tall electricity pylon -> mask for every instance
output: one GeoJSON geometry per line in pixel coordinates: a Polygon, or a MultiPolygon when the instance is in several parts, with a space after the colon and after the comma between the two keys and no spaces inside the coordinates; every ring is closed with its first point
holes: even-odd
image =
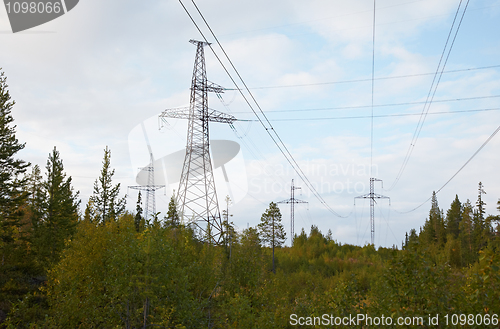
{"type": "Polygon", "coordinates": [[[292,178],[291,187],[291,197],[292,198],[278,202],[276,203],[281,204],[291,204],[291,217],[290,221],[291,225],[291,238],[293,243],[294,233],[294,204],[299,203],[308,203],[308,202],[296,199],[295,198],[295,190],[301,189],[301,187],[295,187],[294,185],[294,181],[292,178]]]}
{"type": "Polygon", "coordinates": [[[149,215],[156,216],[155,191],[166,186],[164,185],[155,185],[154,180],[154,158],[151,149],[150,145],[148,143],[148,147],[150,154],[150,162],[147,167],[145,167],[141,170],[147,171],[148,175],[148,182],[146,186],[129,186],[129,188],[142,191],[146,191],[146,197],[144,217],[147,221],[149,215]]]}
{"type": "Polygon", "coordinates": [[[237,118],[208,108],[208,92],[223,93],[224,89],[220,86],[207,81],[204,53],[204,47],[210,43],[200,41],[190,40],[197,48],[191,85],[190,104],[188,108],[167,109],[159,115],[162,120],[169,118],[188,119],[188,125],[186,153],[178,190],[177,202],[181,216],[194,223],[201,229],[210,243],[221,243],[224,229],[220,214],[209,148],[209,121],[232,124],[237,118]],[[199,224],[205,221],[204,225],[199,224]]]}
{"type": "Polygon", "coordinates": [[[375,181],[379,181],[382,182],[382,180],[374,178],[370,178],[370,193],[368,194],[362,195],[354,198],[355,200],[359,198],[368,199],[370,199],[370,215],[371,237],[371,244],[374,245],[375,229],[374,218],[375,220],[374,207],[375,203],[376,203],[375,199],[389,199],[389,205],[390,203],[390,199],[389,197],[377,194],[374,193],[374,185],[375,181]]]}

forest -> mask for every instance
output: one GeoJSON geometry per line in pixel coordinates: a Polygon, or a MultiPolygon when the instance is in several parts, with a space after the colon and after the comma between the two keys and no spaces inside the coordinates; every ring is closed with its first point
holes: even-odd
{"type": "Polygon", "coordinates": [[[12,111],[15,104],[9,94],[6,77],[2,72],[0,83],[0,328],[328,328],[337,326],[358,328],[374,326],[393,327],[436,327],[499,328],[500,300],[500,215],[486,214],[483,199],[486,187],[479,183],[476,201],[454,199],[446,211],[439,206],[437,196],[433,194],[429,213],[422,227],[410,231],[403,238],[403,245],[389,248],[343,244],[333,239],[331,232],[324,234],[315,226],[292,237],[291,247],[284,247],[285,234],[280,211],[272,201],[262,212],[260,224],[237,233],[229,220],[230,215],[224,212],[226,234],[221,244],[205,243],[211,239],[180,219],[173,197],[165,217],[144,218],[140,193],[134,213],[125,210],[125,197],[120,194],[120,184],[114,184],[110,150],[105,148],[100,176],[95,179],[93,194],[83,207],[69,177],[65,172],[61,155],[55,146],[50,154],[44,168],[18,158],[18,153],[26,146],[17,139],[12,111]],[[354,322],[350,318],[361,316],[371,321],[354,322]],[[395,323],[398,318],[406,319],[400,324],[395,323]]]}

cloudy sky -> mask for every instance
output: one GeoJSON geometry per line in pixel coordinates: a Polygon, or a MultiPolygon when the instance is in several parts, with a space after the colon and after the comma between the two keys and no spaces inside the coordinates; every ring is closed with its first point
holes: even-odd
{"type": "MultiPolygon", "coordinates": [[[[200,0],[197,5],[274,128],[306,175],[324,199],[342,218],[335,216],[324,207],[296,174],[253,114],[210,49],[205,48],[208,79],[229,89],[220,97],[210,95],[209,107],[232,114],[241,120],[232,127],[216,123],[210,125],[212,140],[232,140],[241,146],[240,153],[225,165],[229,183],[216,171],[221,207],[226,194],[231,194],[234,201],[230,209],[234,223],[241,229],[256,225],[269,203],[290,198],[290,180],[303,188],[295,196],[310,203],[296,205],[295,232],[315,224],[325,233],[330,229],[339,242],[363,245],[370,241],[368,200],[353,198],[368,193],[370,176],[383,180],[383,188],[379,181],[374,192],[391,197],[391,202],[380,200],[375,209],[375,246],[400,245],[406,231],[423,225],[430,207],[429,202],[414,211],[404,213],[420,205],[445,184],[500,125],[500,1],[475,0],[469,3],[456,38],[456,27],[466,4],[464,0],[445,52],[446,59],[453,38],[454,43],[417,141],[411,143],[428,95],[460,0],[378,0],[376,6],[373,99],[373,140],[371,126],[372,81],[373,1],[294,0],[254,1],[200,0]],[[395,183],[409,149],[413,152],[399,180],[395,183]]],[[[189,90],[196,48],[187,41],[202,37],[178,1],[82,0],[73,10],[55,20],[23,32],[12,34],[5,8],[0,9],[0,66],[7,76],[11,96],[17,102],[13,112],[20,141],[27,143],[19,157],[44,167],[49,151],[55,146],[60,150],[67,173],[73,177],[75,189],[80,190],[83,210],[100,170],[104,147],[110,146],[116,182],[121,184],[124,195],[128,186],[135,185],[138,169],[148,163],[146,135],[156,159],[165,159],[185,146],[186,131],[184,122],[171,120],[159,131],[158,116],[164,109],[189,105],[189,90]]],[[[496,203],[500,195],[500,136],[495,136],[481,151],[438,195],[440,206],[446,210],[457,193],[461,201],[477,201],[477,183],[484,182],[488,214],[497,214],[496,203]]],[[[165,213],[169,196],[177,186],[178,177],[167,177],[167,188],[157,191],[157,210],[165,213]]],[[[211,43],[215,42],[190,0],[182,1],[211,43]]],[[[289,233],[289,205],[281,205],[285,227],[289,233]]],[[[138,192],[129,189],[128,208],[134,209],[138,192]]],[[[213,49],[228,67],[221,50],[214,44],[213,49]]],[[[166,171],[156,179],[165,181],[166,171]]]]}

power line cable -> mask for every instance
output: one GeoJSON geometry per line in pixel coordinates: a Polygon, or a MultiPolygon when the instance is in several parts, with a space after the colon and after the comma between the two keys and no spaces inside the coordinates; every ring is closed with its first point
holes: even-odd
{"type": "Polygon", "coordinates": [[[372,46],[372,70],[371,75],[372,73],[371,80],[371,136],[370,141],[371,139],[370,146],[370,177],[372,177],[373,157],[373,149],[374,127],[374,82],[375,60],[375,33],[376,11],[376,0],[374,0],[373,5],[373,23],[372,46]]]}
{"type": "MultiPolygon", "coordinates": [[[[317,191],[314,186],[309,180],[300,167],[280,137],[275,130],[246,84],[224,49],[213,31],[196,4],[194,0],[190,0],[193,4],[222,51],[236,74],[262,115],[263,119],[259,116],[241,90],[239,90],[238,85],[232,77],[209,43],[210,48],[235,86],[244,98],[247,104],[252,110],[259,121],[285,158],[295,171],[299,177],[308,187],[312,191],[314,195],[330,212],[336,216],[344,218],[350,216],[341,216],[331,208],[317,191]],[[263,120],[267,122],[265,124],[263,120]]],[[[182,0],[178,0],[206,42],[208,43],[208,41],[182,2],[182,0]]]]}
{"type": "MultiPolygon", "coordinates": [[[[486,140],[475,152],[455,173],[455,174],[451,176],[451,178],[447,181],[437,190],[435,192],[436,195],[462,171],[472,160],[493,138],[500,130],[500,125],[486,140]]],[[[408,211],[402,212],[394,210],[397,212],[401,214],[405,214],[414,211],[422,206],[430,200],[431,200],[432,196],[426,200],[422,203],[416,207],[408,211]]]]}
{"type": "MultiPolygon", "coordinates": [[[[292,121],[312,121],[335,120],[360,119],[366,119],[372,118],[372,115],[363,115],[365,116],[355,116],[333,117],[328,117],[306,118],[297,118],[275,119],[270,119],[269,121],[277,122],[292,121]]],[[[429,115],[440,115],[449,114],[472,113],[479,112],[496,111],[500,110],[500,108],[487,108],[483,109],[464,110],[452,111],[445,111],[433,112],[427,114],[429,115]]],[[[422,113],[401,113],[398,114],[373,115],[374,118],[397,117],[418,116],[422,113]]],[[[256,119],[252,121],[257,121],[256,119]]]]}
{"type": "MultiPolygon", "coordinates": [[[[278,85],[274,86],[268,86],[248,87],[252,90],[271,89],[288,88],[316,86],[338,84],[342,84],[364,82],[369,82],[373,79],[369,78],[359,79],[344,80],[325,82],[312,83],[302,84],[278,85]]],[[[435,75],[437,72],[431,72],[427,73],[422,73],[402,75],[394,76],[378,77],[373,80],[377,81],[382,80],[401,79],[404,78],[426,76],[431,75],[435,75]]],[[[495,68],[499,68],[500,65],[493,65],[487,66],[474,68],[460,69],[444,71],[443,70],[442,74],[447,74],[480,70],[495,68]]],[[[225,88],[225,90],[237,90],[234,88],[225,88]]]]}
{"type": "MultiPolygon", "coordinates": [[[[274,110],[267,113],[280,113],[284,112],[288,113],[293,112],[303,112],[326,111],[334,110],[355,109],[370,108],[372,105],[359,105],[355,106],[347,106],[335,107],[319,108],[301,109],[279,110],[274,110]]],[[[479,96],[463,98],[456,98],[448,99],[434,100],[433,103],[457,102],[475,100],[495,98],[500,98],[500,95],[492,95],[488,96],[479,96]]],[[[383,104],[378,104],[372,106],[374,107],[389,107],[410,105],[414,105],[425,104],[425,101],[416,101],[414,102],[391,103],[383,104]]],[[[248,111],[233,111],[232,114],[243,114],[254,113],[248,111]]]]}
{"type": "Polygon", "coordinates": [[[408,163],[421,131],[436,92],[443,72],[452,50],[462,22],[470,0],[467,1],[450,46],[442,67],[441,66],[444,57],[459,13],[461,8],[462,0],[460,2],[455,15],[442,53],[438,65],[437,69],[427,96],[426,102],[423,107],[421,116],[420,117],[416,129],[414,133],[402,165],[398,173],[394,182],[388,190],[394,188],[399,181],[408,163]],[[441,73],[439,74],[440,69],[441,73]]]}

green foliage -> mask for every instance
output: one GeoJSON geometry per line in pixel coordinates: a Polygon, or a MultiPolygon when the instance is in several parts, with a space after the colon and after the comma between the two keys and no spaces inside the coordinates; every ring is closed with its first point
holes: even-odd
{"type": "MultiPolygon", "coordinates": [[[[189,237],[174,248],[167,238],[168,230],[146,230],[140,233],[136,233],[133,216],[127,214],[115,221],[110,221],[99,227],[85,221],[79,225],[77,235],[72,239],[69,248],[65,250],[62,261],[49,272],[49,278],[47,286],[43,288],[50,310],[47,318],[38,319],[38,324],[42,327],[50,325],[56,328],[88,328],[103,327],[108,328],[120,326],[128,328],[136,328],[151,324],[167,327],[179,325],[189,325],[200,324],[201,312],[194,306],[195,298],[188,289],[190,274],[187,268],[180,265],[183,252],[189,251],[189,237]]],[[[20,311],[29,306],[19,305],[20,311]]]]}
{"type": "Polygon", "coordinates": [[[1,71],[0,76],[0,316],[8,311],[12,302],[30,290],[29,279],[32,273],[36,271],[34,262],[30,248],[30,233],[32,225],[29,219],[26,202],[29,195],[26,189],[27,179],[23,175],[30,164],[17,158],[17,153],[25,147],[25,143],[20,143],[16,137],[16,127],[13,123],[14,119],[11,112],[15,103],[9,93],[5,75],[1,71]]]}
{"type": "Polygon", "coordinates": [[[167,215],[165,219],[165,225],[175,227],[179,226],[180,222],[180,218],[177,209],[177,205],[174,197],[175,191],[174,192],[171,197],[168,207],[167,215]]]}
{"type": "Polygon", "coordinates": [[[446,216],[445,226],[447,234],[451,234],[455,238],[457,238],[460,232],[459,225],[462,219],[462,206],[459,199],[457,194],[449,209],[446,216]]]}
{"type": "Polygon", "coordinates": [[[261,217],[261,223],[258,224],[259,233],[261,241],[264,245],[268,245],[273,247],[277,247],[282,246],[286,239],[286,235],[283,224],[281,224],[282,215],[276,203],[271,202],[268,209],[265,211],[261,217]]]}
{"type": "Polygon", "coordinates": [[[59,259],[60,254],[65,245],[65,241],[71,237],[76,231],[76,226],[79,218],[78,209],[80,202],[78,199],[78,192],[75,193],[71,184],[73,178],[65,176],[63,163],[55,146],[47,161],[46,170],[46,179],[42,184],[41,194],[43,197],[42,204],[37,208],[41,209],[41,217],[37,219],[34,232],[35,246],[40,261],[46,264],[55,264],[59,259]]]}
{"type": "Polygon", "coordinates": [[[103,166],[100,177],[95,181],[93,194],[89,199],[89,203],[87,207],[89,209],[89,213],[92,220],[98,223],[103,224],[120,216],[125,211],[126,197],[120,198],[118,196],[120,192],[120,184],[114,185],[113,186],[112,179],[115,170],[110,168],[111,164],[110,162],[111,152],[106,145],[104,152],[103,166]]]}
{"type": "Polygon", "coordinates": [[[275,248],[283,245],[286,239],[286,235],[284,227],[281,223],[282,216],[278,207],[276,203],[271,202],[268,209],[267,208],[261,217],[261,223],[258,224],[259,233],[261,241],[264,245],[270,245],[272,248],[272,269],[275,274],[275,248]]]}
{"type": "Polygon", "coordinates": [[[137,232],[139,232],[144,228],[145,222],[145,221],[142,216],[143,211],[142,204],[141,196],[141,192],[139,190],[136,208],[136,214],[134,218],[134,222],[135,226],[137,232]]]}

